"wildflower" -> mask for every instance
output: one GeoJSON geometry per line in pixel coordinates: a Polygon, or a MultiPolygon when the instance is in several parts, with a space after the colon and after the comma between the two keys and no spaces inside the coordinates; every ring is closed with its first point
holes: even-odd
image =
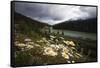
{"type": "Polygon", "coordinates": [[[26,47],[26,44],[20,43],[18,44],[17,45],[17,46],[22,47],[26,47]]]}
{"type": "Polygon", "coordinates": [[[75,50],[75,47],[71,47],[71,49],[75,50]]]}
{"type": "Polygon", "coordinates": [[[72,41],[68,42],[71,44],[69,45],[75,46],[74,42],[72,41]]]}
{"type": "Polygon", "coordinates": [[[39,43],[43,42],[43,40],[40,40],[36,42],[41,42],[39,43]]]}
{"type": "Polygon", "coordinates": [[[74,42],[72,41],[63,41],[64,43],[68,45],[75,46],[74,42]]]}
{"type": "Polygon", "coordinates": [[[15,45],[16,47],[19,42],[17,41],[15,41],[15,45]]]}
{"type": "Polygon", "coordinates": [[[49,41],[45,44],[48,46],[50,46],[50,42],[49,41]]]}
{"type": "Polygon", "coordinates": [[[67,63],[71,63],[72,62],[68,60],[67,63]]]}
{"type": "Polygon", "coordinates": [[[66,58],[64,59],[69,59],[69,55],[64,52],[62,52],[62,57],[66,58]]]}
{"type": "Polygon", "coordinates": [[[55,48],[55,44],[51,44],[50,47],[55,48]]]}
{"type": "Polygon", "coordinates": [[[75,63],[74,59],[72,62],[73,63],[75,63]]]}
{"type": "Polygon", "coordinates": [[[58,55],[58,53],[54,51],[51,47],[44,47],[44,51],[43,55],[54,56],[58,55]]]}
{"type": "Polygon", "coordinates": [[[66,44],[69,45],[69,41],[62,41],[66,44]]]}
{"type": "Polygon", "coordinates": [[[56,50],[59,50],[61,48],[57,45],[55,46],[56,50]]]}
{"type": "Polygon", "coordinates": [[[34,42],[27,42],[27,44],[32,45],[34,45],[34,42]]]}
{"type": "Polygon", "coordinates": [[[78,53],[75,53],[75,57],[78,58],[82,57],[83,56],[78,53]]]}
{"type": "Polygon", "coordinates": [[[27,45],[26,49],[27,48],[30,49],[34,47],[31,45],[27,45]]]}
{"type": "Polygon", "coordinates": [[[57,42],[58,42],[58,39],[54,40],[57,42]]]}
{"type": "Polygon", "coordinates": [[[32,41],[31,39],[27,38],[23,41],[27,42],[32,41]]]}
{"type": "Polygon", "coordinates": [[[51,38],[49,39],[53,41],[55,39],[51,38]]]}
{"type": "Polygon", "coordinates": [[[42,38],[43,41],[47,41],[45,37],[42,38]]]}
{"type": "Polygon", "coordinates": [[[70,52],[69,51],[67,48],[63,48],[63,52],[66,53],[70,52]]]}
{"type": "Polygon", "coordinates": [[[25,51],[25,48],[21,48],[21,51],[25,51]]]}
{"type": "Polygon", "coordinates": [[[55,50],[57,51],[61,48],[59,46],[55,44],[51,44],[50,47],[51,47],[55,50]]]}
{"type": "Polygon", "coordinates": [[[52,44],[52,43],[56,43],[52,40],[48,40],[48,42],[52,44]]]}
{"type": "Polygon", "coordinates": [[[71,57],[72,57],[74,56],[70,53],[67,54],[71,57]]]}
{"type": "Polygon", "coordinates": [[[58,44],[58,45],[60,49],[65,47],[64,46],[63,44],[62,44],[58,44]]]}
{"type": "Polygon", "coordinates": [[[62,37],[58,37],[63,40],[65,39],[62,37]]]}
{"type": "Polygon", "coordinates": [[[50,35],[50,38],[55,38],[55,36],[50,35]]]}
{"type": "Polygon", "coordinates": [[[78,53],[76,53],[77,56],[82,57],[82,55],[78,53]]]}
{"type": "Polygon", "coordinates": [[[41,46],[39,44],[35,44],[36,48],[37,47],[41,46]]]}

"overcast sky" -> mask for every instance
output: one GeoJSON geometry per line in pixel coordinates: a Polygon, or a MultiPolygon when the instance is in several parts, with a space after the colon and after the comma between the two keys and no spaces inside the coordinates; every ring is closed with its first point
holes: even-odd
{"type": "Polygon", "coordinates": [[[81,19],[94,18],[96,17],[96,7],[82,6],[77,6],[69,5],[65,5],[51,4],[46,4],[40,3],[42,4],[38,3],[27,3],[23,2],[25,3],[20,2],[16,2],[15,5],[15,11],[24,15],[31,18],[42,22],[47,23],[51,25],[59,23],[64,21],[73,20],[81,19]]]}

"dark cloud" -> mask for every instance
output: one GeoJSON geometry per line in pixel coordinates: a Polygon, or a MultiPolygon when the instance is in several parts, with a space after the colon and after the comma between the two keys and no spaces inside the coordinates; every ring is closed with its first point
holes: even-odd
{"type": "Polygon", "coordinates": [[[80,7],[80,9],[83,13],[84,12],[88,13],[89,16],[87,17],[92,18],[96,17],[96,9],[97,11],[96,7],[80,7]]]}
{"type": "Polygon", "coordinates": [[[70,19],[74,20],[79,19],[84,19],[89,18],[96,17],[96,7],[92,7],[82,6],[77,6],[65,5],[61,5],[47,4],[32,3],[28,3],[16,2],[15,5],[15,11],[20,13],[24,15],[40,21],[53,25],[52,24],[60,23],[58,22],[66,21],[70,19]]]}

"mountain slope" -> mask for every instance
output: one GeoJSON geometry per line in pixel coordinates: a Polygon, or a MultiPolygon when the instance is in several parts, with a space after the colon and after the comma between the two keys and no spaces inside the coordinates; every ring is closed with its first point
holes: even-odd
{"type": "Polygon", "coordinates": [[[94,18],[90,19],[82,20],[68,21],[54,25],[53,28],[56,29],[64,29],[67,30],[65,29],[70,30],[83,32],[87,32],[96,33],[97,31],[97,18],[94,18]]]}
{"type": "Polygon", "coordinates": [[[15,25],[14,23],[15,29],[15,36],[16,38],[14,39],[18,40],[23,41],[23,39],[28,37],[32,39],[36,39],[42,37],[40,36],[44,35],[41,31],[41,29],[45,27],[45,26],[49,26],[50,25],[37,21],[23,15],[16,12],[14,14],[14,21],[15,25]]]}

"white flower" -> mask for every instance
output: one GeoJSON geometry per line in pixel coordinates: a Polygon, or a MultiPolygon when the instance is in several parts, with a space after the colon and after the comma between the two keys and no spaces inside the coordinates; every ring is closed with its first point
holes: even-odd
{"type": "Polygon", "coordinates": [[[16,47],[19,42],[17,41],[15,41],[15,45],[16,47]]]}
{"type": "Polygon", "coordinates": [[[59,50],[61,48],[57,45],[55,46],[56,50],[59,50]]]}
{"type": "Polygon", "coordinates": [[[71,63],[72,62],[68,60],[67,63],[71,63]]]}
{"type": "Polygon", "coordinates": [[[61,52],[62,56],[63,57],[66,59],[69,59],[69,55],[68,52],[69,54],[69,49],[65,47],[62,48],[62,54],[61,52]]]}
{"type": "Polygon", "coordinates": [[[79,57],[82,57],[82,55],[78,53],[75,54],[79,57]]]}
{"type": "Polygon", "coordinates": [[[38,44],[37,44],[33,44],[37,47],[41,46],[38,44]]]}
{"type": "Polygon", "coordinates": [[[58,53],[54,51],[51,47],[44,47],[44,51],[43,55],[54,56],[58,55],[58,53]]]}
{"type": "Polygon", "coordinates": [[[70,48],[75,50],[75,47],[72,47],[70,48]]]}
{"type": "Polygon", "coordinates": [[[49,45],[50,45],[50,41],[48,40],[46,40],[46,44],[49,45]]]}
{"type": "Polygon", "coordinates": [[[50,47],[55,48],[55,44],[51,44],[50,47]]]}
{"type": "Polygon", "coordinates": [[[25,49],[26,48],[21,48],[21,51],[24,51],[25,49]]]}
{"type": "Polygon", "coordinates": [[[61,48],[59,46],[55,44],[51,44],[50,47],[57,51],[61,48]]]}
{"type": "Polygon", "coordinates": [[[64,43],[68,45],[75,46],[74,42],[72,41],[63,41],[64,43]]]}
{"type": "Polygon", "coordinates": [[[63,40],[65,38],[62,37],[58,37],[63,40]]]}
{"type": "Polygon", "coordinates": [[[57,42],[58,42],[58,39],[54,40],[57,42]]]}
{"type": "Polygon", "coordinates": [[[26,47],[26,44],[20,43],[18,44],[17,45],[17,46],[22,47],[26,47]]]}
{"type": "Polygon", "coordinates": [[[67,54],[71,57],[72,57],[74,56],[70,53],[67,54]]]}
{"type": "Polygon", "coordinates": [[[62,50],[64,53],[68,53],[70,51],[66,48],[62,48],[64,49],[62,50]]]}
{"type": "Polygon", "coordinates": [[[27,42],[27,44],[32,45],[34,45],[34,42],[27,42]]]}
{"type": "Polygon", "coordinates": [[[55,38],[50,38],[50,40],[53,40],[55,38]]]}
{"type": "Polygon", "coordinates": [[[26,49],[27,48],[30,49],[34,47],[31,45],[27,45],[26,49]]]}
{"type": "Polygon", "coordinates": [[[55,36],[50,35],[50,38],[55,38],[55,36]]]}
{"type": "Polygon", "coordinates": [[[60,49],[65,47],[64,46],[63,44],[62,44],[58,44],[58,45],[60,49]]]}
{"type": "Polygon", "coordinates": [[[43,41],[47,41],[45,37],[42,38],[43,41]]]}
{"type": "Polygon", "coordinates": [[[66,58],[64,59],[69,59],[69,55],[64,52],[62,52],[62,57],[66,58]]]}
{"type": "Polygon", "coordinates": [[[72,62],[73,63],[75,63],[74,59],[72,62]]]}
{"type": "Polygon", "coordinates": [[[43,40],[38,40],[40,41],[36,41],[39,42],[43,42],[43,40]]]}
{"type": "Polygon", "coordinates": [[[69,45],[75,46],[75,43],[72,41],[68,42],[71,44],[69,45]]]}
{"type": "Polygon", "coordinates": [[[27,42],[32,41],[30,38],[26,38],[27,39],[23,40],[27,42]]]}

